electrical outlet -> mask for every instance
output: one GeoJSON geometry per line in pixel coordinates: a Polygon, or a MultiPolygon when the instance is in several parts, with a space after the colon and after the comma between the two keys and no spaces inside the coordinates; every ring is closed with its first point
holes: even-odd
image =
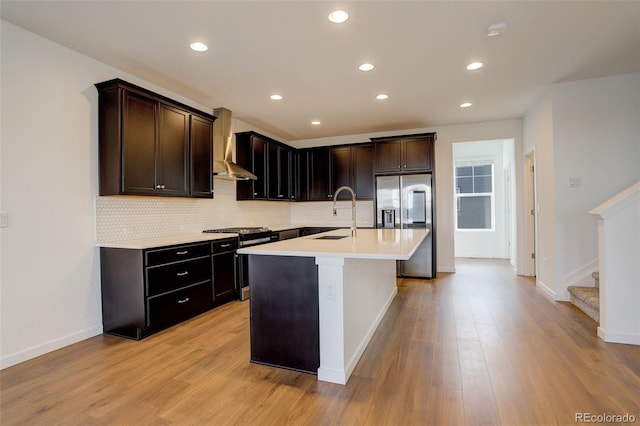
{"type": "Polygon", "coordinates": [[[332,283],[327,285],[327,289],[326,298],[329,299],[335,299],[336,297],[336,289],[335,284],[332,283]]]}
{"type": "Polygon", "coordinates": [[[8,213],[6,212],[0,212],[0,227],[3,228],[9,227],[8,226],[8,213]]]}

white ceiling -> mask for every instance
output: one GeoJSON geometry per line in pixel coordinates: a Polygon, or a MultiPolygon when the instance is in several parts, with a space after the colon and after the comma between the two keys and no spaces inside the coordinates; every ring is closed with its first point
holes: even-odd
{"type": "Polygon", "coordinates": [[[359,1],[355,2],[319,1],[1,1],[0,12],[5,20],[204,105],[231,109],[236,117],[289,141],[521,117],[549,85],[560,82],[640,71],[640,1],[359,1]],[[331,24],[326,17],[335,7],[349,11],[350,18],[344,25],[331,24]],[[509,24],[508,32],[498,37],[486,37],[487,26],[503,21],[509,24]],[[194,40],[205,41],[211,48],[205,53],[192,52],[187,46],[194,40]],[[485,67],[477,71],[467,71],[464,66],[471,61],[484,61],[485,67]],[[376,68],[365,74],[356,68],[363,62],[372,62],[376,68]],[[274,103],[268,96],[277,92],[285,98],[274,103]],[[383,92],[391,96],[385,101],[377,101],[374,96],[383,92]],[[474,102],[472,108],[458,108],[463,101],[474,102]],[[309,124],[313,118],[322,121],[321,127],[309,124]]]}

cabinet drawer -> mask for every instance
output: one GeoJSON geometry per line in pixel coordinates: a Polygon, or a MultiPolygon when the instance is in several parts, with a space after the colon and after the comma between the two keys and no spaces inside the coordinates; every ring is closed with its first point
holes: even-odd
{"type": "Polygon", "coordinates": [[[145,252],[145,265],[150,266],[190,259],[191,258],[206,256],[210,254],[210,244],[207,242],[204,243],[172,247],[153,250],[149,250],[145,252]]]}
{"type": "Polygon", "coordinates": [[[147,296],[152,296],[174,290],[204,281],[211,280],[212,273],[211,262],[211,257],[208,255],[197,259],[146,268],[146,292],[147,296]]]}
{"type": "Polygon", "coordinates": [[[228,239],[216,241],[212,241],[212,252],[213,254],[225,252],[230,251],[235,251],[238,247],[238,238],[231,238],[233,239],[228,239]]]}
{"type": "Polygon", "coordinates": [[[212,306],[213,302],[213,293],[211,281],[201,284],[195,285],[168,293],[158,296],[147,298],[147,326],[154,327],[171,323],[193,316],[206,310],[212,306]]]}

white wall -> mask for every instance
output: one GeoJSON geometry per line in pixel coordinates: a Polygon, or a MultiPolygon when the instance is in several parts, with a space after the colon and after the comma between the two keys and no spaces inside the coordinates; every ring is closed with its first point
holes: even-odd
{"type": "Polygon", "coordinates": [[[2,119],[1,197],[3,210],[9,214],[9,227],[1,229],[1,350],[3,367],[101,332],[98,255],[95,245],[94,199],[97,187],[97,94],[92,84],[112,76],[114,71],[105,66],[2,21],[1,61],[2,119]]]}
{"type": "Polygon", "coordinates": [[[637,181],[640,177],[640,119],[640,73],[557,84],[552,86],[548,94],[524,117],[524,147],[534,147],[536,156],[539,211],[538,216],[538,259],[538,280],[557,300],[567,300],[566,286],[582,281],[597,265],[597,228],[595,220],[588,214],[589,210],[637,181]],[[569,187],[569,178],[579,178],[580,187],[569,187]]]}
{"type": "Polygon", "coordinates": [[[504,145],[513,145],[512,141],[501,140],[483,141],[459,143],[453,143],[453,156],[454,166],[457,161],[491,160],[494,167],[494,229],[478,231],[472,230],[455,230],[455,257],[492,258],[510,258],[508,239],[509,234],[506,202],[508,198],[506,193],[511,189],[506,187],[505,176],[505,169],[509,170],[512,161],[509,157],[510,152],[506,149],[504,145]]]}

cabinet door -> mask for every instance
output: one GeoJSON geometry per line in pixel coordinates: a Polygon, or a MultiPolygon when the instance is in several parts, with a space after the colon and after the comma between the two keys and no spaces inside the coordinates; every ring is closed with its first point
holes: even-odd
{"type": "Polygon", "coordinates": [[[353,170],[353,188],[356,193],[357,199],[373,199],[374,192],[373,163],[373,148],[370,144],[363,146],[357,146],[352,148],[353,170]]]}
{"type": "Polygon", "coordinates": [[[308,172],[309,180],[309,200],[321,200],[323,201],[330,200],[332,196],[331,187],[330,153],[329,149],[322,148],[308,151],[308,164],[309,168],[308,172]]]}
{"type": "Polygon", "coordinates": [[[282,146],[279,151],[279,162],[278,166],[279,176],[279,184],[280,190],[278,195],[278,199],[290,200],[292,193],[292,184],[291,180],[292,170],[292,150],[282,146]]]}
{"type": "Polygon", "coordinates": [[[158,103],[141,96],[124,92],[123,97],[122,132],[122,153],[123,171],[121,192],[125,194],[152,194],[156,191],[155,169],[156,165],[155,158],[156,122],[158,103]]]}
{"type": "MultiPolygon", "coordinates": [[[[247,133],[238,133],[236,136],[236,163],[241,167],[249,171],[253,172],[253,156],[252,139],[247,133]]],[[[249,180],[241,180],[236,182],[236,196],[237,200],[249,200],[253,199],[253,183],[249,180]]]]}
{"type": "Polygon", "coordinates": [[[292,181],[294,186],[293,200],[307,201],[309,198],[309,188],[308,181],[309,183],[308,170],[308,152],[306,151],[294,152],[294,160],[293,167],[294,173],[292,177],[292,181]]]}
{"type": "Polygon", "coordinates": [[[290,200],[290,195],[291,150],[275,143],[269,143],[268,146],[268,198],[271,200],[290,200]]]}
{"type": "Polygon", "coordinates": [[[191,158],[191,175],[190,194],[193,197],[208,198],[213,198],[213,181],[212,168],[213,156],[212,152],[213,122],[208,119],[192,115],[191,118],[191,132],[190,136],[191,158]]]}
{"type": "Polygon", "coordinates": [[[400,140],[394,140],[392,141],[377,142],[375,146],[375,156],[376,172],[397,172],[401,170],[401,145],[400,140]]]}
{"type": "Polygon", "coordinates": [[[251,181],[253,189],[252,199],[267,199],[267,143],[266,141],[254,136],[252,139],[252,171],[257,177],[257,180],[251,181]]]}
{"type": "Polygon", "coordinates": [[[418,139],[409,139],[403,140],[404,147],[403,158],[403,170],[410,171],[420,171],[431,170],[431,165],[432,161],[431,156],[431,152],[432,144],[430,139],[424,138],[418,139]]]}
{"type": "MultiPolygon", "coordinates": [[[[351,157],[351,147],[342,147],[338,148],[330,148],[331,164],[331,181],[332,185],[331,190],[332,195],[338,188],[342,186],[347,186],[352,187],[351,166],[352,162],[351,157]]],[[[343,191],[338,195],[338,199],[343,200],[350,200],[351,198],[349,191],[343,191]]]]}
{"type": "Polygon", "coordinates": [[[218,302],[232,298],[236,298],[235,277],[236,270],[235,253],[232,251],[212,256],[213,264],[213,278],[214,296],[216,303],[218,302]]]}
{"type": "Polygon", "coordinates": [[[177,196],[189,196],[189,113],[165,104],[160,104],[158,143],[156,155],[156,188],[159,194],[177,196]]]}

